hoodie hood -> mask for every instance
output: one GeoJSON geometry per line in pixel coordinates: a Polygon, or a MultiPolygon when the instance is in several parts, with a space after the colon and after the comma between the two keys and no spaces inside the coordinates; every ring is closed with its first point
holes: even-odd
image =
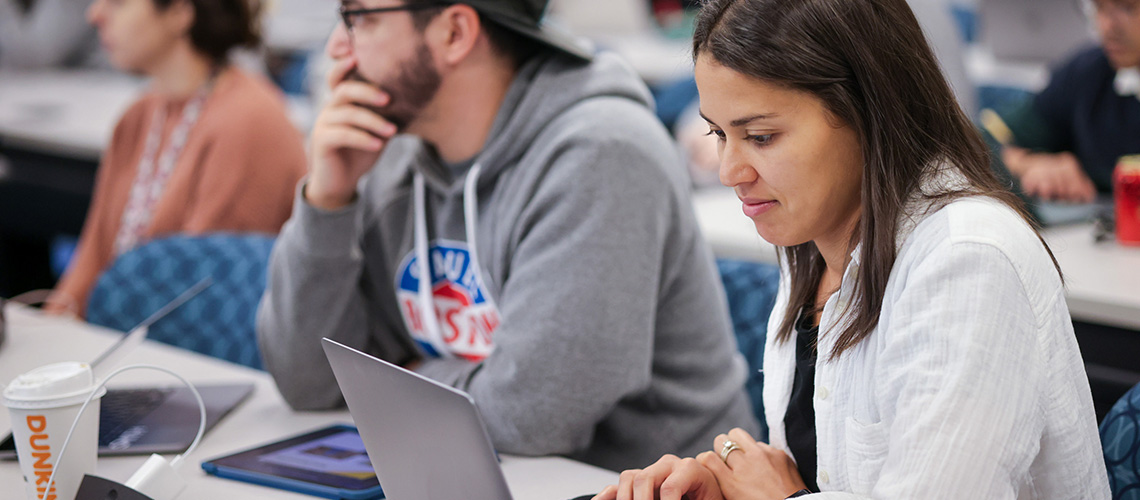
{"type": "MultiPolygon", "coordinates": [[[[495,185],[503,173],[521,161],[525,153],[533,147],[549,125],[580,103],[598,98],[627,99],[642,107],[652,108],[648,90],[624,62],[612,54],[603,54],[589,64],[565,56],[553,55],[536,58],[522,67],[505,96],[484,149],[471,162],[465,171],[446,168],[428,148],[421,148],[413,167],[414,256],[419,276],[432,276],[428,208],[429,190],[443,199],[444,204],[461,197],[463,228],[473,281],[479,290],[488,291],[499,286],[484,275],[478,242],[479,192],[495,185]]],[[[442,357],[452,357],[436,314],[423,314],[422,340],[442,357]]],[[[418,281],[416,293],[421,311],[435,311],[433,280],[423,279],[418,281]]],[[[497,318],[499,313],[492,293],[482,294],[497,318]]],[[[436,222],[455,220],[447,210],[435,212],[436,222]]]]}
{"type": "MultiPolygon", "coordinates": [[[[559,54],[551,54],[533,58],[521,67],[504,98],[482,151],[476,155],[471,164],[481,166],[477,184],[478,189],[493,184],[501,172],[516,164],[537,138],[554,119],[582,102],[599,97],[620,97],[653,109],[652,95],[629,65],[615,54],[602,52],[598,54],[591,64],[559,54]]],[[[446,195],[457,195],[463,191],[464,179],[461,172],[451,172],[433,155],[423,154],[415,164],[418,171],[423,174],[428,189],[446,195]]]]}

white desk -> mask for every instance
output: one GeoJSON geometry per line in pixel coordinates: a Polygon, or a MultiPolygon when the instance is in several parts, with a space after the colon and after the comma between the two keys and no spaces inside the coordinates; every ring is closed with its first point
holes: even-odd
{"type": "Polygon", "coordinates": [[[759,236],[751,219],[744,215],[741,203],[731,188],[713,187],[694,191],[693,200],[698,223],[706,240],[710,243],[717,258],[724,258],[777,264],[776,247],[759,236]]]}
{"type": "Polygon", "coordinates": [[[1110,240],[1098,244],[1093,242],[1093,231],[1090,223],[1048,228],[1042,232],[1060,265],[1066,281],[1066,298],[1072,317],[1077,320],[1140,331],[1140,247],[1127,247],[1110,240]]]}
{"type": "Polygon", "coordinates": [[[691,56],[691,39],[670,39],[655,31],[617,35],[609,34],[600,34],[589,37],[598,45],[613,51],[624,58],[649,85],[658,85],[669,84],[685,78],[691,78],[693,74],[693,62],[691,56]]]}
{"type": "Polygon", "coordinates": [[[964,58],[968,76],[977,86],[994,86],[1020,88],[1032,92],[1038,92],[1047,86],[1049,75],[1049,66],[1043,62],[1013,61],[997,59],[990,48],[976,44],[966,48],[964,58]]]}
{"type": "Polygon", "coordinates": [[[682,78],[691,78],[693,74],[693,65],[691,57],[691,40],[688,36],[678,39],[667,38],[658,28],[649,2],[642,0],[552,0],[549,5],[547,21],[577,36],[584,37],[599,46],[612,51],[624,58],[642,78],[652,85],[667,84],[682,78]]]}
{"type": "MultiPolygon", "coordinates": [[[[1093,242],[1091,224],[1080,224],[1045,229],[1043,235],[1057,258],[1066,279],[1066,296],[1071,316],[1076,320],[1140,331],[1140,248],[1121,246],[1111,241],[1098,244],[1093,242]]],[[[729,188],[695,192],[694,200],[697,216],[703,232],[718,257],[776,263],[775,247],[759,238],[751,221],[742,214],[740,202],[729,188]]]]}
{"type": "MultiPolygon", "coordinates": [[[[0,71],[0,137],[6,145],[63,157],[98,162],[105,147],[109,142],[118,120],[145,88],[145,79],[128,76],[114,70],[50,70],[26,72],[0,71]]],[[[315,117],[313,107],[306,96],[286,96],[286,108],[291,121],[303,133],[307,133],[315,117]]]]}
{"type": "Polygon", "coordinates": [[[263,27],[265,46],[273,49],[290,50],[304,52],[319,50],[324,46],[328,36],[339,19],[336,2],[305,0],[272,0],[264,3],[263,27]]]}
{"type": "Polygon", "coordinates": [[[113,132],[114,125],[143,88],[143,80],[106,70],[54,70],[31,72],[0,72],[0,135],[6,144],[78,159],[97,161],[113,132]]]}
{"type": "MultiPolygon", "coordinates": [[[[195,454],[189,457],[181,472],[190,484],[180,499],[232,498],[251,499],[314,498],[269,488],[208,476],[197,466],[201,461],[333,423],[352,422],[346,410],[327,412],[292,412],[285,405],[268,374],[158,343],[147,342],[131,354],[124,363],[155,364],[170,368],[194,382],[250,380],[256,383],[254,394],[205,436],[195,454]]],[[[5,385],[18,374],[47,363],[91,359],[121,335],[77,322],[43,317],[23,306],[9,306],[6,310],[9,322],[7,343],[0,350],[0,383],[5,385]]],[[[560,457],[529,458],[502,456],[502,467],[515,500],[563,500],[600,491],[605,485],[616,483],[618,474],[560,457]]],[[[96,474],[124,482],[146,457],[119,457],[99,459],[96,474]]],[[[17,462],[0,462],[0,498],[14,498],[22,481],[17,462]]],[[[153,383],[157,380],[155,372],[136,371],[125,373],[110,385],[153,383]]],[[[0,428],[11,428],[8,411],[0,411],[0,428]]],[[[160,382],[178,382],[163,374],[160,382]]]]}

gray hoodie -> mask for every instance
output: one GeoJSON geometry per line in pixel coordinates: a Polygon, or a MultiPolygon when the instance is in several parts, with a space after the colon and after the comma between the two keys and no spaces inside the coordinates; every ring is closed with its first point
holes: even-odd
{"type": "Polygon", "coordinates": [[[471,393],[499,452],[530,455],[560,454],[612,469],[644,467],[666,453],[692,455],[711,448],[714,436],[737,426],[757,430],[742,387],[747,366],[735,348],[724,298],[710,251],[698,232],[683,168],[666,132],[651,113],[649,92],[625,64],[604,53],[588,64],[550,55],[523,65],[500,109],[485,148],[467,165],[443,165],[430,148],[411,136],[393,140],[374,169],[360,182],[357,202],[341,211],[324,212],[305,203],[300,186],[292,217],[283,230],[271,258],[269,286],[258,313],[259,342],[266,365],[288,403],[298,409],[328,408],[343,402],[318,342],[326,336],[397,363],[423,356],[419,373],[471,393]]]}

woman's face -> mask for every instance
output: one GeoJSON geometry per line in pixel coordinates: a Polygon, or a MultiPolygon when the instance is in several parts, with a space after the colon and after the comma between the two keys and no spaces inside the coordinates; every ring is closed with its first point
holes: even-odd
{"type": "Polygon", "coordinates": [[[170,54],[178,41],[186,37],[193,19],[192,9],[186,0],[177,0],[164,10],[159,10],[152,0],[94,0],[87,12],[88,21],[97,28],[102,46],[108,53],[113,64],[120,69],[133,73],[148,74],[170,54]]]}
{"type": "Polygon", "coordinates": [[[704,53],[696,61],[695,74],[700,97],[700,110],[718,141],[720,182],[734,189],[742,202],[745,215],[752,219],[760,236],[777,246],[792,246],[812,241],[818,244],[847,245],[859,218],[863,157],[856,132],[826,110],[822,101],[808,93],[779,86],[744,75],[721,65],[704,53]]]}

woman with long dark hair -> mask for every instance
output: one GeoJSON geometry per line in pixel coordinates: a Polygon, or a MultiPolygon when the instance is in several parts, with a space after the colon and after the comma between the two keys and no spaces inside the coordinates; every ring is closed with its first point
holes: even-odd
{"type": "Polygon", "coordinates": [[[764,400],[771,443],[760,443],[739,429],[717,437],[713,450],[690,460],[668,456],[644,470],[627,471],[599,499],[780,499],[823,491],[819,498],[946,499],[1097,499],[1110,497],[1089,387],[1066,306],[1060,269],[1019,202],[991,174],[986,147],[956,102],[906,0],[710,0],[699,13],[693,46],[701,112],[719,141],[721,182],[734,188],[760,235],[779,247],[783,277],[769,329],[764,362],[764,400]]]}

